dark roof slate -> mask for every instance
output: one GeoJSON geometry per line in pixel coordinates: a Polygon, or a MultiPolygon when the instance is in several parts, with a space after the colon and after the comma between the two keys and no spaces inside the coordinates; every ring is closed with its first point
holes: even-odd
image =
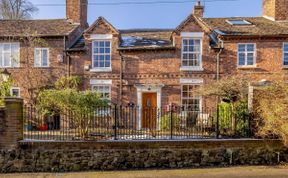
{"type": "Polygon", "coordinates": [[[201,19],[204,24],[206,25],[216,33],[219,35],[224,36],[267,36],[288,35],[288,23],[281,22],[277,22],[267,19],[263,17],[233,17],[231,18],[205,18],[201,19]],[[227,20],[245,20],[251,23],[251,25],[232,25],[227,22],[227,20]]]}
{"type": "Polygon", "coordinates": [[[12,36],[16,37],[25,35],[27,33],[37,33],[37,35],[42,36],[65,36],[72,32],[74,30],[80,25],[78,24],[74,24],[70,22],[66,19],[52,19],[50,20],[0,20],[0,36],[5,37],[12,36]]]}
{"type": "Polygon", "coordinates": [[[137,49],[151,49],[164,48],[168,48],[173,46],[173,43],[171,39],[171,35],[173,31],[172,29],[133,29],[129,30],[120,30],[121,38],[121,42],[119,48],[121,50],[130,49],[128,50],[137,49]]]}

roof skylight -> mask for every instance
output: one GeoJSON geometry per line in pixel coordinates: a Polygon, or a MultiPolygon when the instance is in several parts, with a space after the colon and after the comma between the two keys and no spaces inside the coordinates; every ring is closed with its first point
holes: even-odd
{"type": "Polygon", "coordinates": [[[229,23],[231,25],[249,25],[253,24],[245,20],[240,19],[236,19],[234,20],[226,20],[228,24],[229,23]]]}

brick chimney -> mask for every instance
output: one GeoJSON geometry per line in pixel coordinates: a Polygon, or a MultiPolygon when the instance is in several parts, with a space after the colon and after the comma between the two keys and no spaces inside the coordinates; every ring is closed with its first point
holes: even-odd
{"type": "Polygon", "coordinates": [[[198,1],[194,7],[193,11],[193,15],[197,17],[203,17],[204,15],[204,6],[202,6],[200,1],[198,1]]]}
{"type": "Polygon", "coordinates": [[[88,9],[88,0],[66,0],[66,18],[74,23],[80,24],[83,30],[87,28],[89,26],[87,21],[88,9]]]}
{"type": "Polygon", "coordinates": [[[276,21],[287,21],[288,19],[288,0],[263,0],[263,16],[276,21]]]}

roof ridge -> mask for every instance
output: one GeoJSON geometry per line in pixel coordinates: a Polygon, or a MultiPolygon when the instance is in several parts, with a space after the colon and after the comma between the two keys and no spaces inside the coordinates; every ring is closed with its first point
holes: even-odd
{"type": "Polygon", "coordinates": [[[119,29],[120,32],[155,32],[159,31],[168,32],[176,30],[173,28],[132,28],[130,29],[119,29]]]}

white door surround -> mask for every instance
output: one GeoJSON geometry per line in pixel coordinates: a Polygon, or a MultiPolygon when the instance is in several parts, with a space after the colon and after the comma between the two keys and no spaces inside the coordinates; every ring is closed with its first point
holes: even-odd
{"type": "MultiPolygon", "coordinates": [[[[138,116],[137,121],[137,129],[139,129],[139,131],[142,127],[142,99],[143,93],[157,93],[157,108],[161,108],[161,101],[162,93],[162,89],[164,86],[164,84],[138,84],[134,86],[137,88],[137,105],[139,108],[138,116]]],[[[159,117],[157,117],[157,130],[159,127],[159,117]]]]}

